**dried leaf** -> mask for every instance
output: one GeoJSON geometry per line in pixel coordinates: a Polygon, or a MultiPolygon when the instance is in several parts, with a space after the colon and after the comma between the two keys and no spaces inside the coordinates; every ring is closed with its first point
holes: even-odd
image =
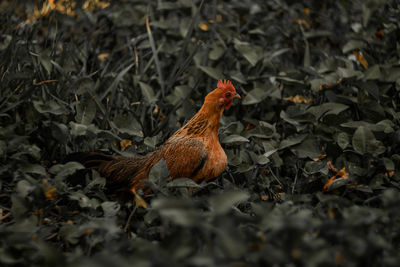
{"type": "Polygon", "coordinates": [[[198,25],[200,29],[204,31],[208,31],[209,29],[208,25],[203,23],[202,23],[198,25]]]}
{"type": "Polygon", "coordinates": [[[313,98],[305,98],[304,96],[300,95],[295,95],[297,96],[293,97],[292,96],[284,98],[284,100],[289,101],[295,103],[312,103],[316,100],[313,98]]]}
{"type": "Polygon", "coordinates": [[[353,51],[353,55],[354,54],[356,58],[362,66],[366,69],[368,68],[368,63],[364,56],[363,56],[361,52],[355,51],[353,51]]]}
{"type": "Polygon", "coordinates": [[[325,158],[326,158],[327,155],[325,154],[320,155],[319,157],[312,159],[316,162],[319,161],[325,158]]]}
{"type": "Polygon", "coordinates": [[[333,176],[327,181],[322,190],[323,192],[329,191],[330,188],[333,182],[339,180],[344,180],[348,179],[349,176],[344,166],[341,170],[337,171],[337,169],[333,167],[333,166],[330,161],[327,164],[332,171],[335,172],[335,175],[333,176]]]}
{"type": "Polygon", "coordinates": [[[109,53],[102,53],[98,55],[98,59],[102,62],[105,62],[106,60],[110,55],[109,53]]]}
{"type": "Polygon", "coordinates": [[[122,151],[123,151],[128,147],[132,145],[132,141],[127,139],[124,139],[120,141],[120,146],[122,151]]]}
{"type": "Polygon", "coordinates": [[[44,188],[44,193],[46,198],[50,200],[55,200],[56,198],[56,191],[57,191],[55,187],[51,186],[46,184],[44,188]]]}

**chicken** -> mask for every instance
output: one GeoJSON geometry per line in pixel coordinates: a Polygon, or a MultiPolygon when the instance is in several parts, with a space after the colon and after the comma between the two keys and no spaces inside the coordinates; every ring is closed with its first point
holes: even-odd
{"type": "Polygon", "coordinates": [[[143,157],[135,158],[108,155],[95,152],[86,152],[73,154],[70,159],[80,162],[88,169],[95,169],[111,184],[120,188],[124,188],[135,194],[139,189],[143,189],[147,193],[150,191],[142,181],[148,178],[150,170],[156,163],[162,159],[166,162],[170,176],[174,178],[186,177],[191,179],[196,182],[213,179],[224,171],[227,165],[227,157],[219,142],[218,135],[219,122],[224,110],[229,108],[232,104],[235,98],[240,98],[231,82],[226,80],[218,82],[217,87],[205,97],[205,101],[201,108],[183,127],[178,130],[160,147],[154,151],[143,157]]]}

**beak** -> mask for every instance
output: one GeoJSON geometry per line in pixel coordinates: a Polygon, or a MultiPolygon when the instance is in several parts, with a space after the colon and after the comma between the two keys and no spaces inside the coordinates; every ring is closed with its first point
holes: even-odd
{"type": "Polygon", "coordinates": [[[240,95],[236,93],[233,98],[236,99],[241,99],[241,96],[240,95]]]}

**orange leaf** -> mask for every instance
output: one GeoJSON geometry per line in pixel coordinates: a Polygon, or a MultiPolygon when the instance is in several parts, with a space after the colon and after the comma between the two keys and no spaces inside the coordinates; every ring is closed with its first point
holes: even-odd
{"type": "Polygon", "coordinates": [[[333,209],[331,208],[329,208],[328,211],[329,216],[332,218],[336,217],[335,216],[335,213],[333,209]]]}
{"type": "Polygon", "coordinates": [[[301,257],[301,253],[300,250],[296,249],[293,249],[291,252],[291,254],[292,258],[297,259],[299,259],[301,257]]]}
{"type": "Polygon", "coordinates": [[[375,33],[374,39],[377,40],[383,40],[384,35],[384,31],[383,29],[378,31],[375,33]]]}
{"type": "Polygon", "coordinates": [[[306,28],[310,28],[310,27],[309,23],[305,20],[301,19],[297,19],[299,20],[296,20],[297,24],[299,24],[300,26],[300,24],[305,26],[306,28]]]}
{"type": "Polygon", "coordinates": [[[157,115],[158,114],[160,109],[159,109],[158,105],[155,105],[153,112],[153,115],[157,115]]]}
{"type": "Polygon", "coordinates": [[[247,23],[248,19],[248,18],[245,14],[244,16],[242,16],[239,22],[242,26],[244,24],[247,23]]]}
{"type": "Polygon", "coordinates": [[[326,154],[323,154],[318,157],[313,159],[315,162],[320,160],[326,158],[326,154]]]}
{"type": "Polygon", "coordinates": [[[310,103],[314,102],[314,98],[308,98],[308,99],[303,96],[299,95],[294,96],[296,97],[287,97],[283,99],[294,103],[310,103]]]}
{"type": "Polygon", "coordinates": [[[110,54],[108,53],[102,53],[98,55],[98,59],[102,62],[105,62],[106,58],[110,56],[110,54]]]}
{"type": "Polygon", "coordinates": [[[385,175],[387,177],[392,177],[393,176],[395,171],[394,170],[390,170],[386,172],[385,175]]]}
{"type": "Polygon", "coordinates": [[[356,58],[362,66],[366,69],[368,68],[368,63],[367,61],[362,54],[363,53],[361,53],[357,51],[353,51],[353,55],[354,54],[356,58]]]}
{"type": "Polygon", "coordinates": [[[208,31],[209,29],[209,28],[206,24],[202,23],[198,25],[200,29],[204,31],[208,31]]]}
{"type": "Polygon", "coordinates": [[[309,15],[310,13],[310,9],[308,8],[304,8],[303,10],[306,15],[309,15]]]}
{"type": "Polygon", "coordinates": [[[332,171],[336,172],[336,174],[329,179],[324,186],[322,190],[323,191],[325,192],[328,191],[331,185],[335,180],[342,179],[348,179],[348,174],[345,169],[345,167],[338,171],[337,170],[337,169],[332,166],[331,162],[329,162],[327,163],[329,167],[332,171]]]}
{"type": "Polygon", "coordinates": [[[137,193],[134,187],[130,189],[132,190],[131,191],[134,195],[135,202],[135,206],[136,208],[141,207],[145,209],[147,208],[147,204],[145,200],[141,197],[137,193]]]}
{"type": "Polygon", "coordinates": [[[82,236],[86,236],[92,234],[94,231],[94,229],[89,229],[87,230],[83,232],[82,231],[82,236]]]}
{"type": "Polygon", "coordinates": [[[125,139],[121,141],[120,142],[121,150],[123,151],[128,147],[132,145],[132,141],[130,140],[125,139]]]}
{"type": "Polygon", "coordinates": [[[56,198],[56,188],[52,186],[48,185],[45,185],[44,191],[46,192],[44,193],[46,198],[50,200],[55,200],[56,198]]]}
{"type": "Polygon", "coordinates": [[[332,86],[340,84],[342,80],[342,78],[339,78],[338,80],[332,83],[330,83],[323,85],[319,85],[317,89],[319,90],[317,91],[321,91],[328,88],[332,87],[332,86]]]}
{"type": "Polygon", "coordinates": [[[252,124],[250,123],[248,123],[245,129],[246,131],[252,129],[256,127],[252,124]]]}
{"type": "Polygon", "coordinates": [[[335,263],[340,265],[344,264],[345,260],[343,255],[339,252],[338,251],[335,255],[335,263]]]}

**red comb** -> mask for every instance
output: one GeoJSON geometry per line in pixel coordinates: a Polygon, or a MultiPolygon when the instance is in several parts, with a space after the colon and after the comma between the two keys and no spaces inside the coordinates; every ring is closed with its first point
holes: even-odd
{"type": "Polygon", "coordinates": [[[230,82],[232,81],[226,80],[220,80],[217,85],[218,88],[224,89],[228,89],[235,90],[235,89],[232,83],[230,82]]]}

